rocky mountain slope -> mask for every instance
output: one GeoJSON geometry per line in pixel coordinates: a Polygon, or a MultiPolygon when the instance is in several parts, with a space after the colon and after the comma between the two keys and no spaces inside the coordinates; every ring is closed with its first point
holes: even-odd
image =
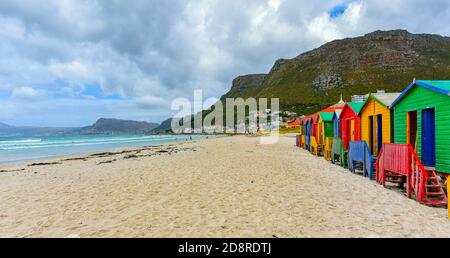
{"type": "Polygon", "coordinates": [[[279,98],[282,108],[305,114],[316,111],[323,107],[338,102],[341,92],[348,101],[351,95],[374,92],[378,89],[384,89],[388,92],[394,92],[401,91],[409,85],[414,78],[421,79],[450,79],[450,38],[437,35],[423,34],[412,34],[403,30],[396,30],[392,31],[378,31],[359,37],[333,41],[322,46],[291,59],[278,59],[268,74],[260,74],[240,76],[234,80],[230,91],[221,98],[254,97],[279,98]]]}
{"type": "Polygon", "coordinates": [[[159,124],[140,121],[125,120],[113,119],[108,119],[102,118],[98,120],[97,119],[96,123],[91,126],[85,127],[80,129],[79,133],[84,135],[89,134],[141,134],[149,132],[159,126],[159,124]]]}

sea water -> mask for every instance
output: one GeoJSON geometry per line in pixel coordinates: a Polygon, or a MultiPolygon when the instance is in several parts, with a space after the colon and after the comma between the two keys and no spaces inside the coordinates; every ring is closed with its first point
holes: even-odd
{"type": "Polygon", "coordinates": [[[213,137],[214,136],[196,135],[94,135],[90,136],[60,136],[38,137],[0,137],[0,163],[18,162],[32,160],[43,159],[76,154],[95,152],[118,148],[140,147],[167,143],[181,141],[200,140],[213,137]]]}

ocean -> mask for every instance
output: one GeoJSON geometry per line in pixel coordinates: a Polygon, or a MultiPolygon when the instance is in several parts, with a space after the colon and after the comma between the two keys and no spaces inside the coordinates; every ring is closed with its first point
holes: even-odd
{"type": "Polygon", "coordinates": [[[70,155],[103,151],[118,148],[140,147],[180,141],[189,141],[191,136],[193,140],[201,140],[216,136],[194,135],[95,135],[91,136],[61,136],[39,137],[0,137],[0,163],[9,163],[51,158],[70,155]]]}

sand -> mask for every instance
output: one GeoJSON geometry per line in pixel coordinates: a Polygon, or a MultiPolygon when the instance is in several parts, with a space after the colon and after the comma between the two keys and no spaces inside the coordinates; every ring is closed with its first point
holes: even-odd
{"type": "Polygon", "coordinates": [[[0,236],[7,237],[242,237],[450,237],[450,224],[446,209],[427,207],[407,198],[399,192],[387,189],[337,166],[293,146],[295,141],[293,137],[281,137],[279,143],[274,145],[259,145],[259,137],[236,136],[196,142],[173,144],[147,149],[103,154],[91,156],[87,155],[50,161],[30,166],[31,162],[25,164],[1,165],[0,182],[0,236]]]}

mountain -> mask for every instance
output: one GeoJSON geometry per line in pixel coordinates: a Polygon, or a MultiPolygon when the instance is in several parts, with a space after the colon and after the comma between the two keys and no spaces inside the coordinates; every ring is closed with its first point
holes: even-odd
{"type": "Polygon", "coordinates": [[[77,128],[54,127],[36,127],[22,126],[18,126],[18,127],[0,123],[0,136],[10,136],[21,137],[26,136],[24,137],[31,136],[51,136],[70,135],[73,131],[79,129],[77,128]]]}
{"type": "Polygon", "coordinates": [[[14,127],[11,126],[0,122],[0,130],[8,130],[14,127]]]}
{"type": "Polygon", "coordinates": [[[151,123],[140,121],[125,120],[113,119],[108,119],[102,118],[98,120],[97,119],[96,123],[91,126],[80,128],[79,134],[87,135],[92,134],[141,134],[148,133],[160,125],[156,123],[151,123]]]}
{"type": "Polygon", "coordinates": [[[164,121],[157,127],[152,130],[151,133],[166,133],[171,132],[171,126],[172,118],[170,118],[164,121]]]}
{"type": "Polygon", "coordinates": [[[388,92],[399,92],[408,86],[414,79],[439,79],[446,80],[450,79],[450,38],[437,35],[423,34],[412,34],[404,30],[395,30],[391,31],[377,31],[359,37],[333,41],[322,46],[291,59],[278,59],[268,74],[259,74],[240,76],[233,80],[231,90],[220,99],[241,97],[270,98],[280,98],[281,109],[295,111],[300,114],[307,114],[337,102],[341,93],[347,101],[351,95],[374,92],[378,89],[384,89],[388,92]]]}
{"type": "Polygon", "coordinates": [[[151,131],[160,124],[127,120],[109,119],[101,118],[94,124],[90,126],[82,127],[33,127],[13,126],[2,123],[0,123],[0,136],[15,136],[19,137],[36,136],[62,136],[85,135],[100,135],[104,134],[108,135],[113,134],[143,134],[151,131]]]}

